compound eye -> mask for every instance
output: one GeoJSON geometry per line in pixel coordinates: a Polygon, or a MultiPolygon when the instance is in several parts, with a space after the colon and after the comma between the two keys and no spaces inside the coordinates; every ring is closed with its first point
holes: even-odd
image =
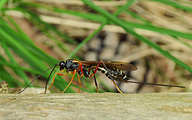
{"type": "Polygon", "coordinates": [[[65,68],[65,64],[66,65],[64,61],[61,61],[59,64],[60,70],[63,70],[65,68]]]}

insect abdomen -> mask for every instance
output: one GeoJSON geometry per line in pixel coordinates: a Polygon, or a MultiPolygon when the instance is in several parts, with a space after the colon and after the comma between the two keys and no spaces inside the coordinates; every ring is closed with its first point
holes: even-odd
{"type": "Polygon", "coordinates": [[[124,82],[127,82],[129,79],[128,78],[123,71],[116,69],[118,70],[114,70],[108,69],[107,70],[101,67],[98,67],[98,71],[103,72],[101,73],[105,74],[110,80],[112,76],[113,80],[124,82]],[[110,71],[110,75],[109,73],[110,71]]]}

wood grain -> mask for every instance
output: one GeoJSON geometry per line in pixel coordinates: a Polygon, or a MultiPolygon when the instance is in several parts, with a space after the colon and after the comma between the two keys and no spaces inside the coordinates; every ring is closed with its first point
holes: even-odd
{"type": "Polygon", "coordinates": [[[105,120],[118,120],[133,119],[137,120],[162,119],[176,119],[180,120],[182,119],[187,120],[192,118],[192,93],[159,93],[137,94],[129,94],[107,93],[80,93],[82,94],[74,93],[66,93],[64,94],[59,93],[55,94],[0,94],[0,119],[16,119],[14,120],[22,119],[56,119],[71,120],[75,119],[80,120],[100,119],[105,120]]]}

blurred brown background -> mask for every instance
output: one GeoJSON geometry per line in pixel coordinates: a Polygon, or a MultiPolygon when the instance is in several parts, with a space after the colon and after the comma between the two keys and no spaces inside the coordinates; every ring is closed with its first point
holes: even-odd
{"type": "MultiPolygon", "coordinates": [[[[149,47],[144,43],[141,42],[118,26],[112,25],[106,25],[101,32],[92,38],[82,49],[78,51],[76,55],[83,60],[90,61],[107,60],[129,62],[137,66],[138,70],[131,72],[125,72],[128,77],[132,80],[143,82],[179,85],[187,87],[187,89],[176,88],[172,88],[156,86],[132,84],[117,83],[120,88],[123,92],[133,93],[154,92],[169,92],[192,91],[192,74],[175,63],[162,55],[155,50],[149,47]]],[[[178,9],[168,5],[152,1],[137,1],[128,9],[141,17],[142,17],[144,21],[148,21],[149,24],[174,30],[183,32],[192,33],[192,14],[188,12],[178,9]]],[[[49,12],[39,9],[35,9],[38,14],[40,15],[42,20],[55,26],[60,31],[72,37],[76,42],[80,43],[97,28],[98,28],[101,23],[99,23],[83,19],[80,17],[74,16],[67,14],[61,14],[49,12]]],[[[9,13],[20,26],[35,43],[40,48],[50,55],[59,60],[65,60],[68,58],[69,54],[60,49],[56,43],[40,31],[33,25],[25,19],[17,12],[11,12],[9,13]]],[[[188,47],[187,47],[179,41],[175,41],[173,37],[155,32],[142,29],[135,29],[136,32],[148,38],[156,43],[166,50],[170,52],[171,54],[192,67],[192,50],[188,47]]],[[[48,5],[51,7],[55,7],[64,9],[66,8],[72,10],[85,12],[96,13],[92,9],[86,6],[79,0],[64,1],[54,0],[29,0],[32,2],[36,2],[43,5],[48,5]]],[[[123,5],[127,2],[124,0],[107,2],[103,1],[94,1],[95,4],[112,13],[113,13],[117,10],[117,6],[123,5]]],[[[143,23],[143,22],[123,12],[118,17],[130,22],[143,23]]],[[[99,78],[110,87],[116,90],[114,85],[105,75],[98,73],[99,78]]],[[[77,47],[68,43],[58,36],[58,38],[64,47],[71,52],[77,47]]],[[[184,41],[185,41],[190,45],[192,45],[192,41],[187,40],[183,38],[179,38],[184,41]]],[[[20,58],[16,59],[21,65],[26,66],[20,58]]],[[[188,2],[192,3],[190,0],[184,0],[188,2]]],[[[99,87],[105,89],[101,84],[99,87]]],[[[189,6],[186,2],[185,6],[189,6]]],[[[53,36],[57,37],[53,32],[53,36]]],[[[69,80],[71,78],[65,78],[69,80]]]]}

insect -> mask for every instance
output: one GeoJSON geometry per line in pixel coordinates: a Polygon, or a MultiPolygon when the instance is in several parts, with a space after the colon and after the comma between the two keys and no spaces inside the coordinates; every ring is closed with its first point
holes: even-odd
{"type": "Polygon", "coordinates": [[[76,73],[78,74],[79,88],[79,94],[80,92],[81,86],[81,82],[80,77],[84,76],[88,78],[90,77],[94,77],[95,84],[96,86],[97,92],[99,92],[97,83],[95,75],[97,71],[99,71],[104,74],[110,79],[111,79],[117,89],[121,94],[122,92],[119,88],[115,82],[116,81],[128,83],[135,83],[142,84],[155,85],[173,87],[175,87],[186,88],[182,86],[169,85],[159,84],[149,83],[145,83],[134,81],[130,81],[123,71],[132,71],[137,70],[137,67],[131,64],[125,62],[111,61],[101,61],[103,60],[97,61],[80,61],[73,59],[68,59],[64,62],[65,61],[62,61],[52,66],[46,70],[29,83],[20,93],[21,93],[33,82],[39,77],[47,71],[52,68],[53,68],[49,76],[48,77],[44,93],[46,93],[46,91],[50,89],[54,82],[55,77],[56,75],[63,76],[69,73],[73,75],[70,82],[68,84],[62,92],[63,94],[73,81],[76,73]],[[64,73],[55,73],[53,77],[52,82],[48,88],[47,87],[48,81],[50,77],[54,70],[58,65],[61,72],[67,71],[63,74],[64,73]],[[92,74],[90,73],[91,69],[93,73],[92,74]]]}

